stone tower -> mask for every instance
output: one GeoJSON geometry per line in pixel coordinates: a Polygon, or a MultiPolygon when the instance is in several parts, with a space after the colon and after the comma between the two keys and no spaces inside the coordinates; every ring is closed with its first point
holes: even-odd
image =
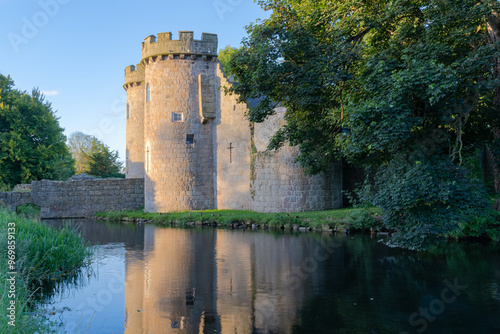
{"type": "MultiPolygon", "coordinates": [[[[142,46],[142,57],[141,64],[134,72],[130,66],[126,71],[126,78],[134,73],[139,74],[139,68],[143,67],[143,83],[131,88],[137,88],[140,93],[127,89],[127,100],[130,106],[143,104],[144,126],[143,153],[145,185],[145,210],[151,212],[160,212],[195,209],[210,209],[216,207],[214,180],[216,176],[214,154],[216,101],[217,35],[203,33],[201,40],[194,40],[192,31],[180,31],[178,40],[172,40],[172,33],[159,33],[157,37],[153,35],[147,37],[142,46]]],[[[128,127],[136,123],[127,122],[128,127]]]]}
{"type": "Polygon", "coordinates": [[[127,92],[126,121],[126,178],[144,178],[144,102],[145,98],[144,89],[144,67],[139,63],[137,67],[133,65],[129,66],[125,69],[125,82],[124,87],[127,92]]]}
{"type": "Polygon", "coordinates": [[[331,171],[310,177],[296,161],[300,151],[297,147],[284,147],[277,151],[267,151],[268,144],[273,134],[286,123],[284,108],[276,108],[275,114],[262,123],[251,124],[245,115],[253,101],[241,102],[238,96],[221,93],[224,88],[235,84],[225,75],[217,57],[217,35],[204,33],[196,40],[191,31],[180,31],[178,40],[173,40],[171,32],[148,36],[142,44],[142,58],[138,66],[128,66],[125,71],[125,88],[127,92],[127,178],[145,177],[145,210],[149,212],[167,212],[171,211],[217,209],[250,210],[261,212],[289,212],[332,209],[342,207],[342,170],[340,162],[332,164],[331,171]]]}

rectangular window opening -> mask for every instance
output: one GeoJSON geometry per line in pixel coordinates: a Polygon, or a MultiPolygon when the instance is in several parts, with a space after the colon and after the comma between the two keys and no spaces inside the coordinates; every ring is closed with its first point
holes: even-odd
{"type": "Polygon", "coordinates": [[[183,122],[183,114],[181,113],[172,112],[172,122],[183,122]]]}
{"type": "Polygon", "coordinates": [[[194,145],[195,141],[195,135],[193,134],[187,134],[186,137],[186,144],[190,145],[194,145]]]}

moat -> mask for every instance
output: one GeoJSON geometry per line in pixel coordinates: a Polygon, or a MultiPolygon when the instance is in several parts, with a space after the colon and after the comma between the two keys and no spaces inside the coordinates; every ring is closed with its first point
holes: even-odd
{"type": "MultiPolygon", "coordinates": [[[[500,248],[499,244],[451,243],[439,252],[421,254],[387,247],[379,241],[387,236],[354,235],[350,236],[303,232],[202,228],[181,229],[142,225],[97,222],[90,220],[74,220],[69,223],[80,228],[85,238],[96,247],[95,261],[75,281],[61,283],[45,307],[60,332],[75,333],[438,333],[500,333],[500,248]]],[[[47,221],[52,225],[62,226],[62,221],[47,221]]]]}

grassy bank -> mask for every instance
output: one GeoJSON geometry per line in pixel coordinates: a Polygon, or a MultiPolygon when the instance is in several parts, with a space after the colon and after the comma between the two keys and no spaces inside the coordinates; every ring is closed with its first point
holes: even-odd
{"type": "Polygon", "coordinates": [[[31,218],[0,208],[0,312],[0,333],[24,333],[49,332],[48,323],[42,316],[33,314],[33,306],[37,304],[34,296],[38,290],[51,285],[66,276],[74,274],[89,259],[90,250],[77,231],[67,228],[57,230],[31,218]],[[15,302],[15,327],[8,324],[13,319],[8,317],[7,309],[13,301],[15,302]],[[11,282],[7,279],[15,277],[15,293],[13,293],[11,282]],[[9,262],[9,256],[15,256],[15,264],[9,262]],[[11,264],[16,267],[10,268],[11,264]],[[13,271],[17,274],[8,273],[13,271]]]}
{"type": "Polygon", "coordinates": [[[263,227],[278,228],[287,228],[300,227],[321,230],[343,230],[347,228],[356,229],[368,228],[377,226],[381,228],[379,221],[375,218],[377,213],[376,209],[347,208],[343,209],[309,212],[281,213],[260,213],[251,211],[237,210],[220,210],[188,211],[165,213],[146,213],[142,211],[123,211],[99,213],[95,216],[99,219],[114,221],[130,221],[142,223],[148,223],[167,224],[176,226],[195,225],[203,224],[206,225],[229,226],[232,224],[258,225],[263,227]]]}
{"type": "MultiPolygon", "coordinates": [[[[315,230],[326,230],[343,231],[347,229],[354,231],[367,231],[372,228],[376,231],[388,231],[384,227],[380,218],[380,211],[375,208],[350,208],[311,212],[281,213],[261,213],[249,211],[231,210],[220,210],[188,211],[164,213],[147,213],[142,211],[124,210],[126,211],[98,213],[96,217],[103,220],[143,223],[154,223],[164,225],[180,226],[199,225],[215,225],[225,227],[244,224],[248,226],[257,225],[261,227],[280,228],[289,228],[298,227],[315,230]]],[[[490,239],[494,241],[500,241],[500,213],[491,209],[486,217],[476,217],[470,221],[459,224],[457,229],[447,237],[453,239],[490,239]]]]}

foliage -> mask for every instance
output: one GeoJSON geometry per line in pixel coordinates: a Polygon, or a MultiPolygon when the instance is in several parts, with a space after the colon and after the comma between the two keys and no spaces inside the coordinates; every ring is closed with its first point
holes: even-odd
{"type": "Polygon", "coordinates": [[[469,150],[464,154],[463,161],[463,165],[470,173],[469,177],[474,180],[483,180],[483,173],[481,163],[481,149],[475,148],[473,150],[469,150]]]}
{"type": "Polygon", "coordinates": [[[71,155],[63,155],[57,154],[50,160],[49,165],[50,168],[47,175],[48,178],[54,180],[66,181],[66,180],[75,174],[74,161],[71,155]]]}
{"type": "Polygon", "coordinates": [[[119,173],[122,167],[122,162],[119,160],[118,151],[111,151],[110,148],[97,138],[80,132],[76,132],[71,134],[68,141],[68,145],[76,162],[77,173],[85,173],[99,177],[123,177],[123,175],[119,173]]]}
{"type": "Polygon", "coordinates": [[[301,153],[298,160],[311,174],[326,170],[334,160],[341,157],[368,169],[369,179],[360,196],[382,209],[384,225],[399,230],[399,237],[392,241],[395,245],[416,249],[424,248],[449,233],[461,223],[468,222],[473,215],[484,215],[487,207],[486,195],[481,185],[463,165],[466,147],[477,148],[494,141],[494,130],[500,123],[500,117],[493,104],[493,94],[500,81],[493,74],[494,59],[500,57],[499,46],[490,40],[486,17],[498,13],[499,3],[490,1],[412,0],[393,1],[385,0],[370,2],[324,0],[311,2],[291,0],[259,1],[264,8],[272,11],[270,18],[247,28],[249,36],[231,59],[231,67],[239,78],[240,84],[229,89],[243,101],[249,98],[263,99],[248,115],[251,121],[260,122],[273,113],[273,108],[281,102],[287,109],[285,116],[287,123],[275,134],[269,148],[278,148],[286,143],[299,146],[301,153]]]}
{"type": "Polygon", "coordinates": [[[90,154],[84,154],[87,158],[89,162],[88,170],[85,171],[91,175],[98,177],[107,177],[111,175],[116,175],[120,171],[122,167],[122,163],[119,159],[118,152],[116,151],[110,151],[109,147],[101,142],[96,140],[92,143],[91,152],[90,154]]]}
{"type": "Polygon", "coordinates": [[[469,223],[463,223],[459,224],[458,228],[451,234],[451,237],[456,238],[481,237],[486,237],[495,241],[500,241],[500,213],[496,211],[490,210],[487,214],[483,216],[479,216],[472,218],[469,223]]]}
{"type": "MultiPolygon", "coordinates": [[[[5,318],[1,323],[0,328],[1,333],[26,333],[49,332],[47,320],[32,311],[34,290],[39,286],[58,280],[62,277],[73,272],[83,265],[92,253],[77,231],[67,228],[56,230],[39,221],[35,221],[22,216],[18,216],[13,212],[0,208],[0,278],[5,282],[10,270],[7,265],[8,222],[15,225],[15,232],[16,272],[16,327],[8,326],[5,318]]],[[[0,288],[1,295],[0,304],[4,311],[8,307],[10,300],[8,296],[8,287],[6,283],[1,283],[0,288]]]]}
{"type": "Polygon", "coordinates": [[[396,246],[404,246],[411,249],[424,249],[430,245],[443,239],[460,224],[465,224],[475,217],[484,215],[489,205],[485,192],[479,183],[472,181],[465,175],[466,171],[462,168],[456,166],[444,158],[439,161],[424,161],[414,165],[404,163],[399,160],[393,160],[389,164],[380,166],[373,178],[373,183],[366,182],[360,196],[368,199],[382,210],[382,218],[386,227],[397,230],[390,244],[396,246]]]}
{"type": "Polygon", "coordinates": [[[74,163],[66,146],[65,142],[66,138],[50,103],[44,101],[44,96],[35,88],[31,94],[14,89],[14,84],[11,78],[0,74],[0,184],[11,186],[21,183],[28,183],[33,180],[39,180],[44,178],[55,179],[63,179],[73,173],[74,163]]]}
{"type": "Polygon", "coordinates": [[[16,210],[18,215],[26,218],[37,219],[40,217],[41,209],[40,207],[30,203],[24,205],[18,206],[16,210]]]}
{"type": "Polygon", "coordinates": [[[380,221],[376,219],[372,213],[368,210],[364,208],[357,208],[352,210],[352,211],[343,221],[349,224],[350,229],[357,230],[370,230],[372,227],[374,230],[378,230],[382,228],[380,221]]]}
{"type": "Polygon", "coordinates": [[[93,141],[98,140],[94,137],[80,132],[74,132],[69,136],[67,144],[69,148],[75,163],[76,174],[80,174],[88,170],[89,162],[85,154],[90,154],[91,147],[93,141]]]}
{"type": "MultiPolygon", "coordinates": [[[[10,319],[3,315],[3,319],[0,323],[0,332],[3,333],[19,334],[32,333],[56,333],[50,330],[50,323],[44,318],[35,316],[30,304],[31,302],[32,293],[28,287],[26,281],[22,279],[18,279],[16,282],[16,317],[15,326],[9,325],[10,319]]],[[[9,288],[8,284],[0,284],[0,306],[3,310],[7,310],[10,307],[9,288]]],[[[0,265],[0,279],[5,283],[11,277],[8,273],[7,261],[3,261],[0,265]]]]}
{"type": "Polygon", "coordinates": [[[85,242],[78,231],[66,227],[59,230],[48,226],[44,223],[39,221],[35,221],[22,216],[18,216],[14,213],[0,208],[0,219],[2,227],[0,231],[0,244],[1,248],[0,253],[2,257],[6,257],[7,245],[7,222],[15,223],[16,235],[16,253],[18,256],[16,263],[17,272],[19,273],[31,282],[35,281],[42,283],[58,278],[63,274],[67,274],[84,264],[90,254],[85,242]]]}
{"type": "Polygon", "coordinates": [[[235,53],[238,49],[230,46],[231,45],[228,45],[224,48],[219,50],[218,57],[218,59],[221,64],[225,74],[228,76],[234,75],[234,71],[231,69],[231,65],[230,62],[231,58],[235,53]]]}

